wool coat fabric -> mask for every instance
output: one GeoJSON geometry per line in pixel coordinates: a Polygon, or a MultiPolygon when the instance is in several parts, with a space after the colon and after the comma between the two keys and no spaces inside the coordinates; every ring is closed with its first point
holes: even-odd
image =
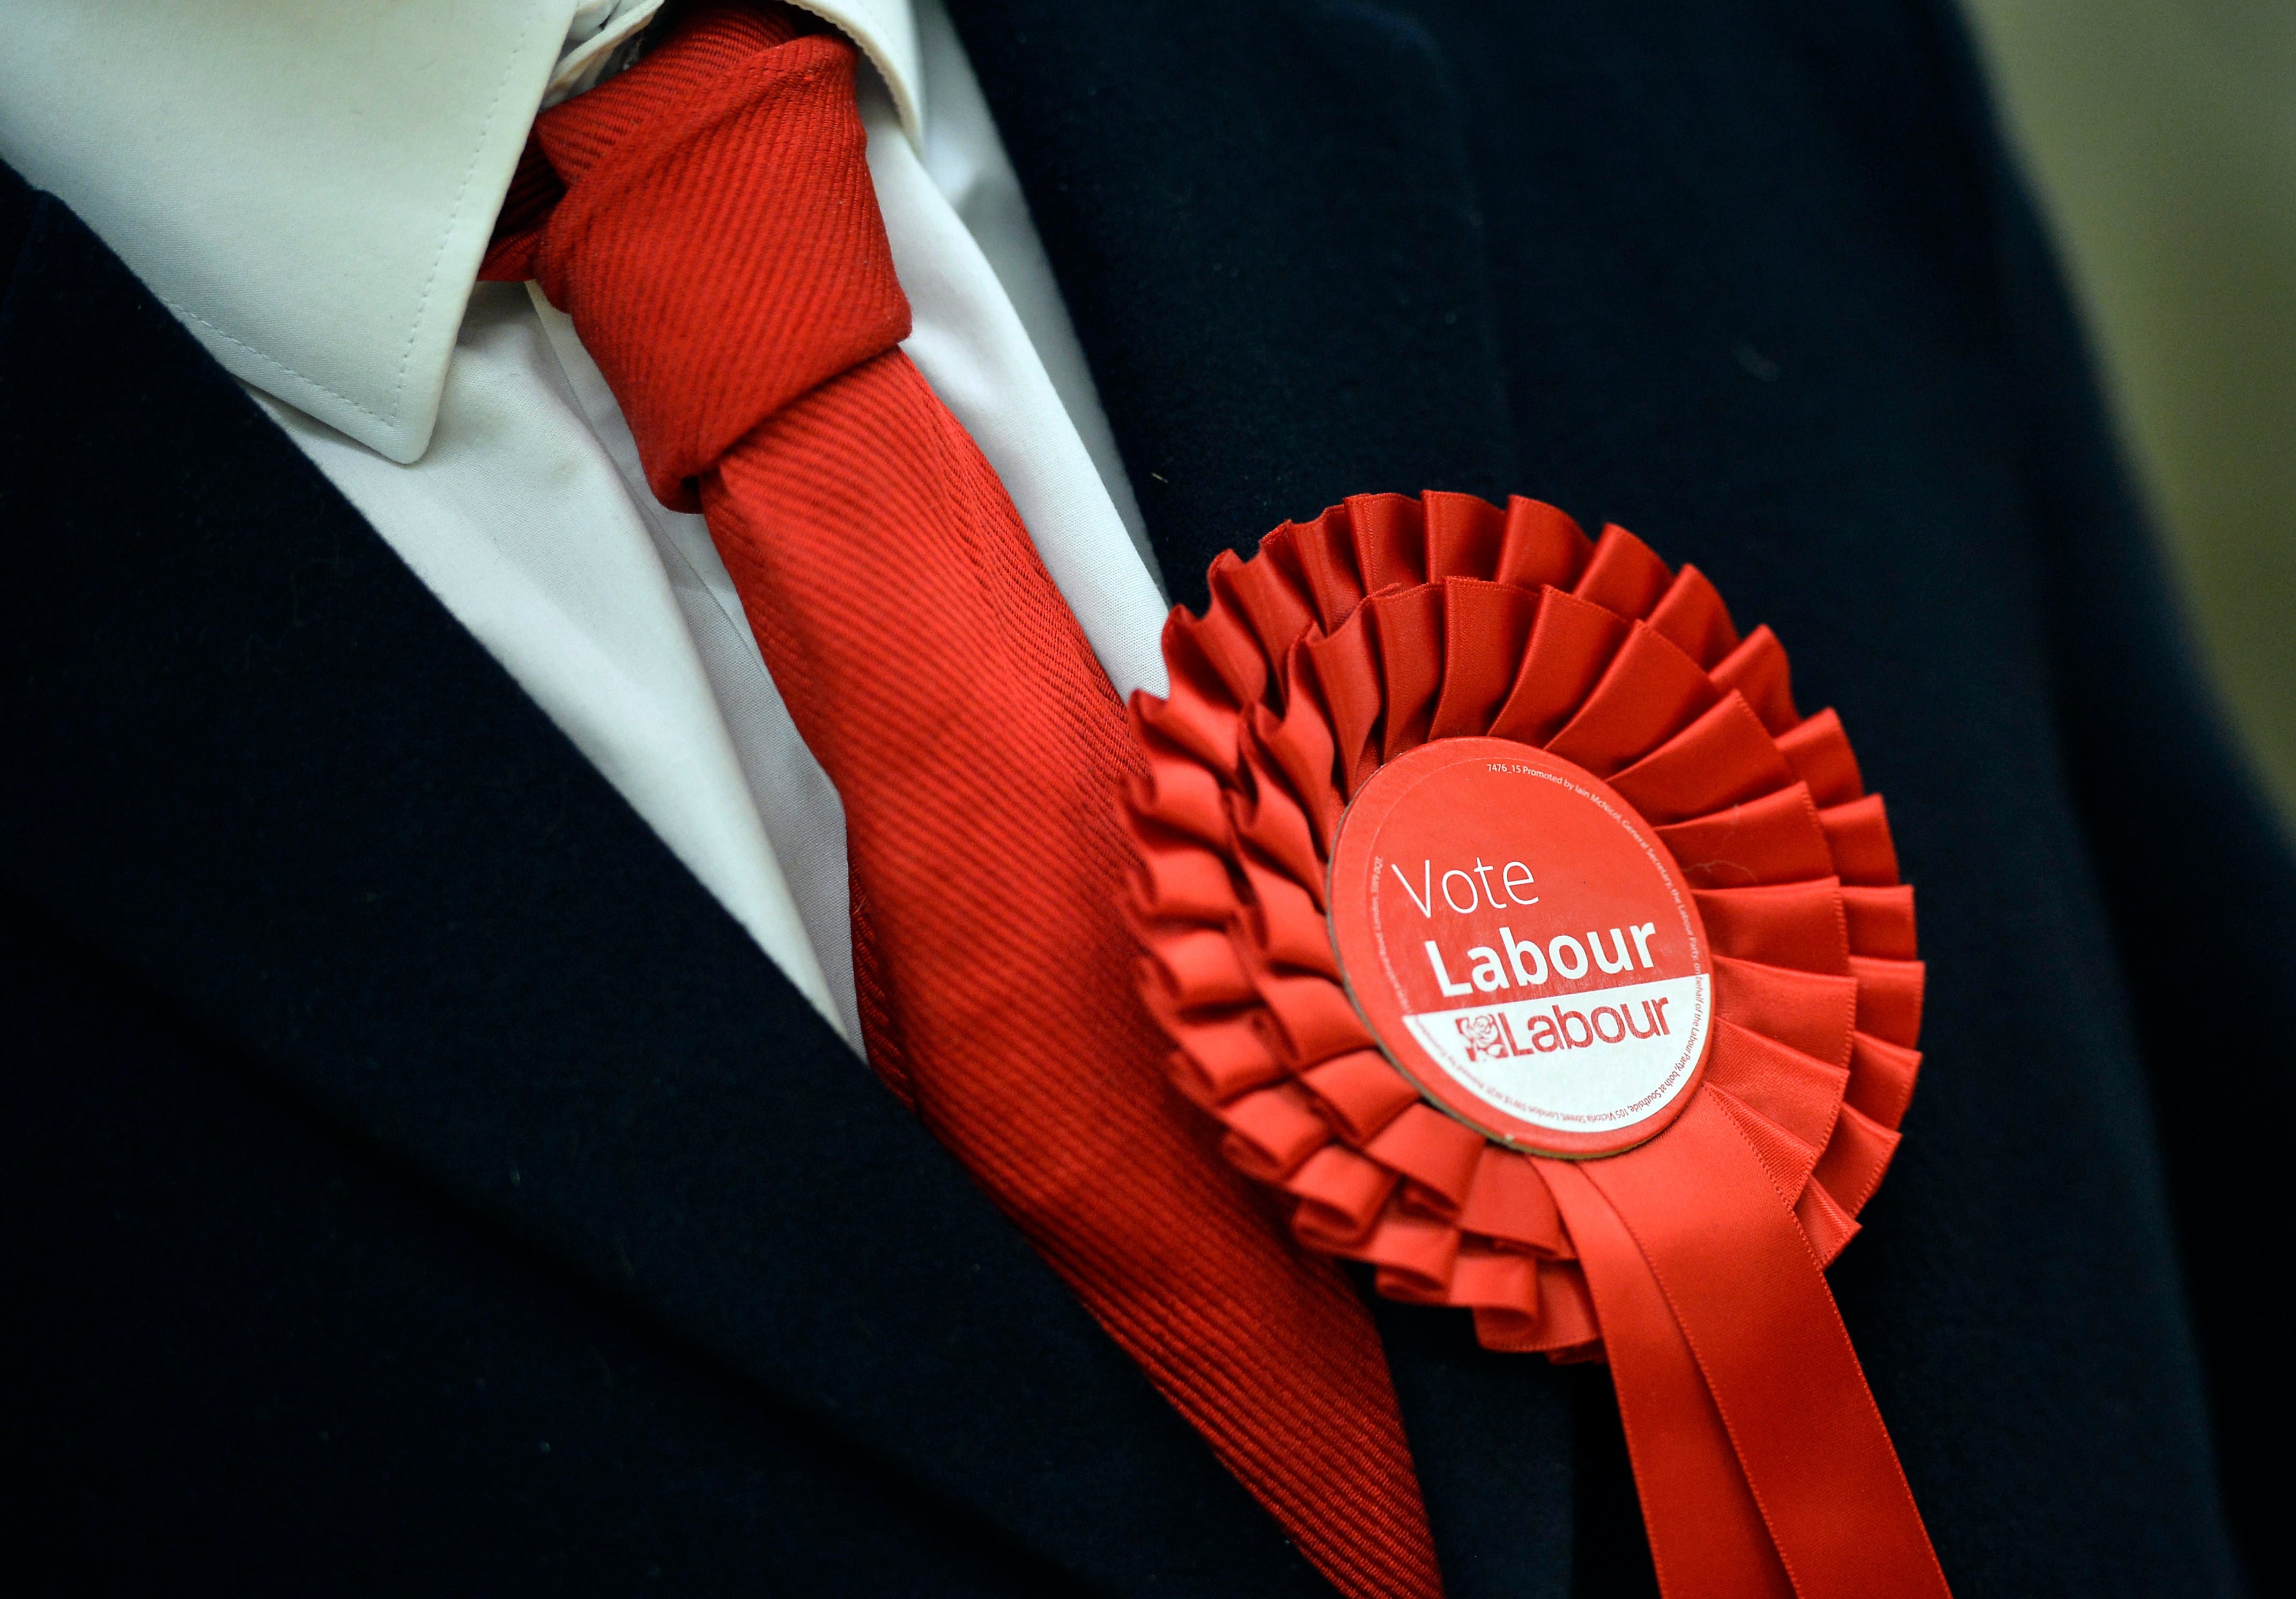
{"type": "MultiPolygon", "coordinates": [[[[0,1189],[9,1218],[0,1578],[14,1592],[1310,1595],[1329,1590],[969,1180],[332,488],[64,207],[0,181],[0,966],[9,1041],[0,1082],[0,1189]]],[[[1226,5],[957,0],[954,16],[1024,186],[1177,601],[1200,604],[1209,559],[1355,491],[1433,488],[1541,496],[1710,572],[1743,623],[1770,622],[1791,650],[1800,702],[1840,709],[1920,897],[1928,1059],[1893,1171],[1831,1280],[1950,1581],[1961,1595],[2233,1594],[2269,1511],[2257,1459],[2290,1423],[2269,1304],[2274,1177],[2291,1118],[2279,1008],[2296,989],[2296,870],[2218,731],[2043,235],[2005,158],[1958,22],[1938,0],[1568,6],[1538,0],[1240,0],[1226,5]]],[[[1479,1351],[1460,1316],[1375,1307],[1452,1595],[1647,1592],[1652,1582],[1604,1374],[1479,1351]]]]}

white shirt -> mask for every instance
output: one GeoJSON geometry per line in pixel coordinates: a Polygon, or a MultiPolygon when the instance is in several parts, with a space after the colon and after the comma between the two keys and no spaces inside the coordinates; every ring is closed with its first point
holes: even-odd
{"type": "MultiPolygon", "coordinates": [[[[646,491],[627,425],[568,320],[526,286],[474,283],[479,261],[535,113],[626,63],[658,0],[0,0],[0,157],[78,212],[228,368],[815,1004],[857,1045],[842,815],[834,789],[796,734],[701,519],[667,511],[646,491]]],[[[914,327],[904,348],[996,470],[1119,693],[1165,687],[1158,641],[1165,611],[1131,491],[1013,171],[940,0],[806,0],[861,47],[869,165],[914,327]]]]}

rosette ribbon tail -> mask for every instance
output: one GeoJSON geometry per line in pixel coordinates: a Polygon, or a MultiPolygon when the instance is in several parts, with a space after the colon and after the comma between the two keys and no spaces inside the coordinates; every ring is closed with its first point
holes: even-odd
{"type": "Polygon", "coordinates": [[[1949,1591],[1849,1337],[1802,1227],[1755,1150],[1726,1108],[1702,1095],[1658,1139],[1611,1160],[1538,1161],[1578,1248],[1611,1366],[1657,1572],[1667,1599],[1945,1599],[1949,1591]]]}

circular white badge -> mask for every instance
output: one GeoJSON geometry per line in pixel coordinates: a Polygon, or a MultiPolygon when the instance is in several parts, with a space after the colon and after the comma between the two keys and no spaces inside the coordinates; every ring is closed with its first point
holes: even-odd
{"type": "Polygon", "coordinates": [[[1440,740],[1405,753],[1376,772],[1348,808],[1332,853],[1329,905],[1333,941],[1351,997],[1391,1059],[1432,1103],[1498,1142],[1545,1154],[1581,1159],[1619,1152],[1653,1137],[1680,1111],[1702,1065],[1712,1025],[1711,962],[1695,904],[1669,851],[1628,802],[1582,767],[1513,741],[1478,737],[1440,740]]]}

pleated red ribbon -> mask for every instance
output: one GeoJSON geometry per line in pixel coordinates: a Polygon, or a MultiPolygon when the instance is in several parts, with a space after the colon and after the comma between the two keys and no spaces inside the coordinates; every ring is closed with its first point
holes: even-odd
{"type": "Polygon", "coordinates": [[[1370,1265],[1382,1294],[1469,1309],[1486,1347],[1611,1363],[1660,1583],[1669,1596],[1945,1595],[1945,1579],[1821,1271],[1848,1242],[1891,1156],[1916,1072],[1923,970],[1881,799],[1867,793],[1837,718],[1795,710],[1784,652],[1767,627],[1742,638],[1713,586],[1692,566],[1675,571],[1621,528],[1592,541],[1552,506],[1436,494],[1366,496],[1268,535],[1251,561],[1216,561],[1204,616],[1175,611],[1164,637],[1171,697],[1135,696],[1131,717],[1147,759],[1125,812],[1139,856],[1134,898],[1148,1004],[1174,1042],[1173,1080],[1221,1125],[1226,1157],[1279,1199],[1302,1246],[1370,1265]],[[1348,805],[1389,762],[1433,742],[1473,737],[1535,747],[1631,808],[1686,887],[1710,950],[1711,1041],[1664,1129],[1626,1152],[1574,1160],[1482,1131],[1421,1091],[1349,994],[1330,922],[1333,849],[1348,805]]]}

